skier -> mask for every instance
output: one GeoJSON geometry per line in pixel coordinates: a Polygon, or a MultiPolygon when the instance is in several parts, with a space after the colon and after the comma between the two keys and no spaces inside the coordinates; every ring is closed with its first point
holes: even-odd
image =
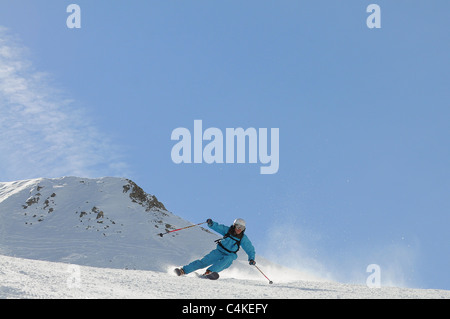
{"type": "Polygon", "coordinates": [[[239,218],[234,221],[233,226],[226,226],[208,219],[207,223],[210,228],[224,236],[224,237],[216,241],[218,246],[208,254],[202,258],[194,261],[180,268],[175,268],[175,273],[179,276],[187,274],[199,269],[209,266],[203,276],[211,279],[215,279],[219,278],[217,273],[229,267],[237,257],[237,253],[241,246],[248,255],[248,260],[250,265],[256,265],[255,258],[255,250],[249,238],[243,233],[245,232],[246,224],[244,220],[239,218]]]}

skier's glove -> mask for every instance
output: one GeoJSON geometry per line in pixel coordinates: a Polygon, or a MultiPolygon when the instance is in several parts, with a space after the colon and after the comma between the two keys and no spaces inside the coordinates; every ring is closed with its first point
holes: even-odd
{"type": "Polygon", "coordinates": [[[252,260],[250,260],[249,263],[249,265],[256,265],[256,261],[252,260]]]}
{"type": "Polygon", "coordinates": [[[212,219],[207,219],[207,224],[210,226],[212,226],[213,222],[212,219]]]}

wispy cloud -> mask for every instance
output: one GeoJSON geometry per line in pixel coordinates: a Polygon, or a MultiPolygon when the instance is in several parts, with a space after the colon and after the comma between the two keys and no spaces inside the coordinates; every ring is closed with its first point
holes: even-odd
{"type": "Polygon", "coordinates": [[[54,177],[66,175],[73,175],[91,177],[110,175],[124,175],[128,167],[121,159],[120,153],[109,139],[95,128],[86,111],[77,106],[75,101],[66,98],[63,93],[53,87],[47,74],[36,71],[27,57],[26,48],[18,43],[9,33],[7,29],[0,27],[0,180],[5,180],[41,177],[54,177]]]}

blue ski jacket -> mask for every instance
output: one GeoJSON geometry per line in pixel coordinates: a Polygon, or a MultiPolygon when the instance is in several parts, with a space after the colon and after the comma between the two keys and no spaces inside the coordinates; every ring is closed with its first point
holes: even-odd
{"type": "MultiPolygon", "coordinates": [[[[240,242],[240,245],[247,254],[248,256],[248,260],[255,260],[255,250],[253,245],[249,238],[244,234],[240,242]]],[[[221,240],[221,244],[230,251],[236,251],[238,247],[236,242],[240,240],[235,237],[230,235],[230,236],[221,240]]],[[[213,221],[211,225],[207,225],[212,229],[222,235],[226,235],[230,227],[231,226],[226,226],[213,221]]],[[[232,254],[231,253],[222,248],[220,245],[216,245],[218,250],[225,254],[232,254]]]]}

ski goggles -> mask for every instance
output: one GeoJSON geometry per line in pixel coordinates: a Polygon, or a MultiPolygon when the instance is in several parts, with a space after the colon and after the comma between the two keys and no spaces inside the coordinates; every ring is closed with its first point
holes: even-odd
{"type": "Polygon", "coordinates": [[[245,230],[245,226],[238,224],[233,225],[236,227],[234,228],[242,231],[245,230]]]}

